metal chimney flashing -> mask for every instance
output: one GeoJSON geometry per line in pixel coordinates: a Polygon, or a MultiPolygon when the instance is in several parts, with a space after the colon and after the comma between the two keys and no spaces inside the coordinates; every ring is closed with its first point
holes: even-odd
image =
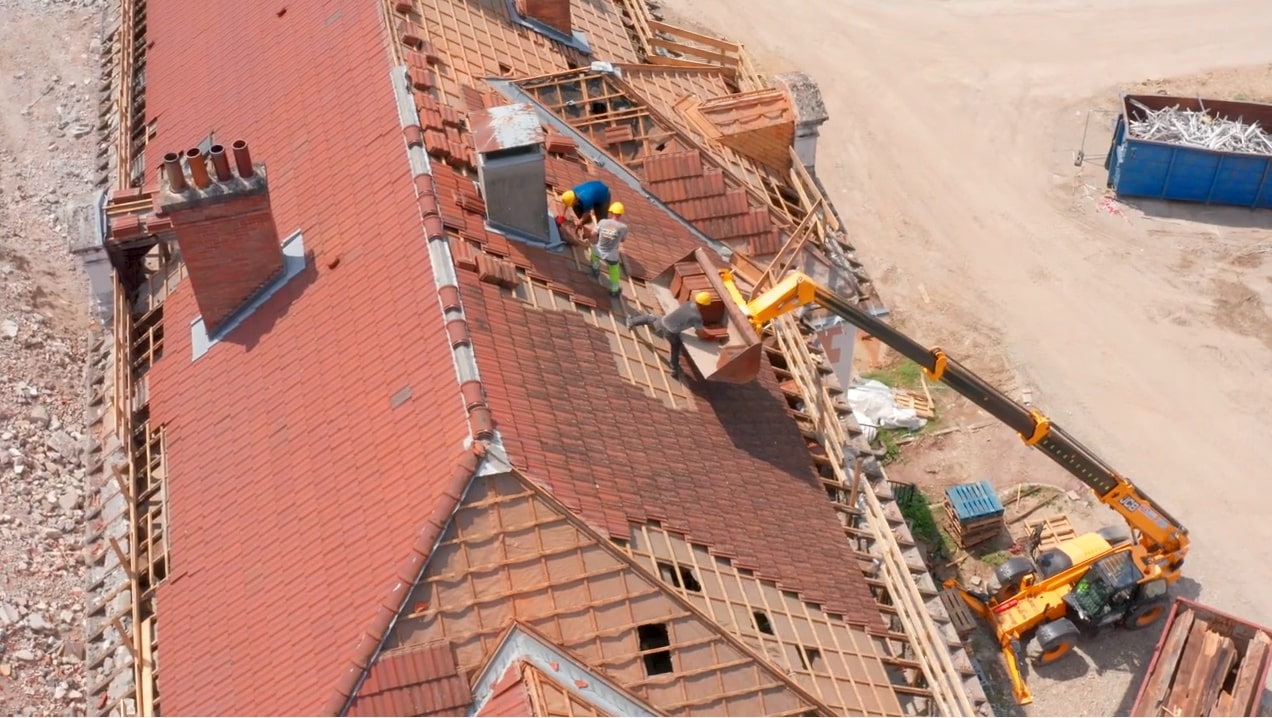
{"type": "Polygon", "coordinates": [[[282,244],[284,271],[254,295],[243,307],[227,318],[217,330],[209,335],[202,316],[196,317],[191,323],[192,363],[204,355],[258,309],[283,287],[306,268],[305,249],[301,230],[296,230],[282,244]]]}

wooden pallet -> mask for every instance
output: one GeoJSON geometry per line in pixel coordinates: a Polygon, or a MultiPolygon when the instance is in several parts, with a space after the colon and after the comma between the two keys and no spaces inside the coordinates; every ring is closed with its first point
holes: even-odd
{"type": "Polygon", "coordinates": [[[1040,524],[1042,528],[1039,544],[1037,550],[1041,551],[1056,547],[1061,543],[1077,536],[1077,532],[1071,523],[1067,515],[1056,515],[1039,519],[1028,520],[1023,525],[1023,534],[1020,539],[1028,539],[1040,524]]]}
{"type": "Polygon", "coordinates": [[[944,589],[939,594],[953,627],[960,638],[965,638],[975,631],[978,625],[974,614],[956,589],[944,589]]]}
{"type": "Polygon", "coordinates": [[[943,504],[948,522],[948,527],[952,538],[963,548],[970,548],[993,539],[1001,535],[1006,527],[1002,516],[968,521],[961,521],[947,499],[943,504]]]}
{"type": "Polygon", "coordinates": [[[909,391],[893,389],[893,396],[894,402],[899,408],[906,409],[913,409],[918,417],[925,419],[931,419],[935,418],[935,409],[934,404],[930,399],[909,391]]]}

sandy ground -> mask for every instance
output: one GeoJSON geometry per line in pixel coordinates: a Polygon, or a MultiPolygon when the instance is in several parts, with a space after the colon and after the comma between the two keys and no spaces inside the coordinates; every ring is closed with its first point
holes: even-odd
{"type": "MultiPolygon", "coordinates": [[[[1267,38],[1272,36],[1272,11],[1265,0],[1059,0],[1045,3],[1014,0],[802,0],[796,4],[754,0],[665,0],[668,19],[706,27],[745,44],[767,71],[801,68],[820,82],[832,119],[822,130],[817,168],[900,324],[1032,401],[1136,481],[1189,528],[1194,542],[1186,572],[1202,602],[1272,625],[1272,523],[1264,519],[1272,397],[1272,324],[1266,306],[1272,294],[1268,212],[1107,202],[1102,163],[1111,117],[1093,115],[1084,166],[1073,166],[1088,109],[1111,107],[1119,90],[1142,87],[1229,97],[1272,94],[1267,38]]],[[[1126,710],[1148,646],[1117,644],[1114,657],[1036,678],[1034,714],[1109,714],[1126,710]]],[[[1052,469],[1041,456],[995,466],[998,447],[1015,440],[996,427],[972,433],[985,446],[968,461],[979,470],[1037,480],[1052,469]]]]}

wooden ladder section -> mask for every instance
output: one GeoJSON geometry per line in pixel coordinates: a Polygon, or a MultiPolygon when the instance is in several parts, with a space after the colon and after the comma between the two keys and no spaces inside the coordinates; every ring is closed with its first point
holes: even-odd
{"type": "Polygon", "coordinates": [[[764,89],[767,85],[740,44],[690,31],[655,19],[644,0],[620,0],[625,24],[646,62],[653,65],[694,68],[717,67],[729,72],[741,91],[764,89]]]}
{"type": "Polygon", "coordinates": [[[884,617],[895,617],[905,631],[889,633],[889,638],[907,641],[912,648],[916,660],[910,662],[921,671],[927,686],[894,685],[898,694],[929,695],[936,703],[937,714],[948,716],[970,716],[977,715],[964,685],[964,676],[953,665],[950,646],[933,620],[913,574],[926,572],[926,567],[911,565],[903,554],[891,520],[870,481],[864,479],[859,469],[849,477],[845,452],[851,438],[841,421],[843,402],[836,402],[822,376],[830,369],[819,361],[794,318],[788,314],[771,322],[765,346],[779,355],[786,366],[779,373],[779,379],[788,374],[804,401],[796,421],[811,427],[813,436],[825,455],[819,466],[830,471],[832,477],[822,477],[829,491],[836,496],[835,504],[841,515],[849,538],[866,538],[872,542],[873,551],[858,556],[871,565],[878,560],[880,579],[867,577],[873,588],[884,589],[879,601],[884,617]]]}

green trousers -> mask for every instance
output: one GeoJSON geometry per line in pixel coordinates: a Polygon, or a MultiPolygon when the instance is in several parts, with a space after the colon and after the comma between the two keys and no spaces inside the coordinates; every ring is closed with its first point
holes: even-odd
{"type": "MultiPolygon", "coordinates": [[[[605,260],[606,261],[611,294],[620,291],[621,267],[621,262],[605,260]]],[[[597,253],[594,246],[590,250],[590,258],[591,266],[594,272],[599,272],[602,259],[597,253]]]]}

